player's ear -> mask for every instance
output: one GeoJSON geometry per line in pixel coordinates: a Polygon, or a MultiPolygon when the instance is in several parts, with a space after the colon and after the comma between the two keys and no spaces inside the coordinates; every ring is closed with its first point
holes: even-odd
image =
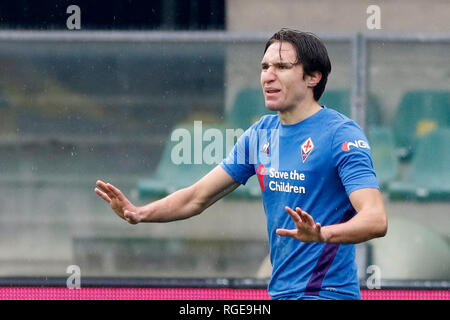
{"type": "Polygon", "coordinates": [[[314,87],[319,83],[322,78],[322,76],[321,72],[317,71],[315,71],[308,75],[307,74],[307,79],[306,79],[308,87],[314,87]]]}

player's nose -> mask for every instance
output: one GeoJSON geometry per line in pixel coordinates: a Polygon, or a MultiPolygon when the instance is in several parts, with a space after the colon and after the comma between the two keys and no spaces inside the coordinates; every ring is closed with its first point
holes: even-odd
{"type": "Polygon", "coordinates": [[[265,83],[266,84],[268,84],[276,80],[276,75],[273,71],[273,68],[271,67],[269,67],[266,71],[261,73],[261,82],[264,88],[265,83]]]}

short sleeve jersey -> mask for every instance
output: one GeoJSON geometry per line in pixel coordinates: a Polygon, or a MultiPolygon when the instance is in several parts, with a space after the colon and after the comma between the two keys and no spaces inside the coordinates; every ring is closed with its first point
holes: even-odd
{"type": "Polygon", "coordinates": [[[360,299],[359,283],[355,258],[355,246],[351,244],[309,243],[301,242],[293,238],[276,235],[277,228],[295,229],[295,224],[284,208],[288,206],[294,209],[299,206],[323,226],[341,223],[350,220],[356,213],[348,197],[353,191],[364,188],[379,188],[373,167],[369,144],[361,128],[352,120],[332,109],[323,107],[319,112],[294,125],[281,125],[278,115],[265,115],[242,135],[227,158],[222,161],[221,166],[232,178],[244,185],[252,175],[256,174],[261,188],[264,208],[267,220],[267,227],[270,250],[270,257],[273,268],[268,290],[272,299],[297,299],[311,297],[338,299],[360,299]]]}

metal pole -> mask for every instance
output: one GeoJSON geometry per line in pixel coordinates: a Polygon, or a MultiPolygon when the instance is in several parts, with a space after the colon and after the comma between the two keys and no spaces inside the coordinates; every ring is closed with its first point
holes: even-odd
{"type": "Polygon", "coordinates": [[[356,121],[360,125],[363,130],[365,130],[366,114],[367,80],[367,53],[366,40],[361,33],[357,33],[352,42],[352,78],[351,97],[350,101],[351,115],[352,119],[356,121]]]}

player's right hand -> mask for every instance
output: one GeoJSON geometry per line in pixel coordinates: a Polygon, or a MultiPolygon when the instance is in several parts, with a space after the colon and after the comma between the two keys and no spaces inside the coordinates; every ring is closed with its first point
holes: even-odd
{"type": "Polygon", "coordinates": [[[117,215],[131,224],[135,224],[140,223],[141,219],[138,208],[131,203],[123,194],[120,190],[111,184],[98,180],[96,183],[97,187],[95,190],[96,194],[106,201],[117,215]]]}

